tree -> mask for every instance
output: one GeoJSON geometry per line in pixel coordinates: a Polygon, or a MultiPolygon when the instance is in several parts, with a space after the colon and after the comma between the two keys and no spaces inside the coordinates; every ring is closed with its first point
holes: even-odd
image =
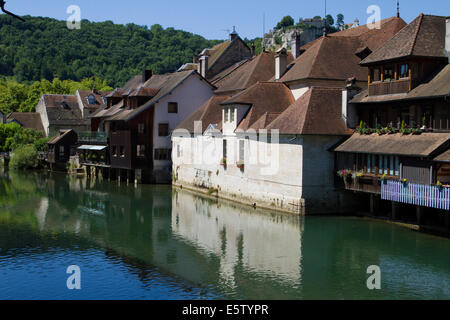
{"type": "Polygon", "coordinates": [[[25,145],[19,147],[15,150],[13,154],[10,162],[10,166],[14,169],[33,169],[37,168],[39,163],[38,160],[38,154],[37,150],[34,145],[25,145]]]}
{"type": "Polygon", "coordinates": [[[343,25],[344,27],[344,15],[342,14],[338,14],[337,17],[336,26],[339,30],[343,25]]]}
{"type": "Polygon", "coordinates": [[[333,18],[329,13],[325,18],[327,26],[330,27],[332,27],[334,24],[334,20],[333,18]]]}
{"type": "Polygon", "coordinates": [[[275,28],[276,29],[278,30],[281,29],[291,26],[293,26],[295,22],[294,23],[294,19],[290,16],[284,16],[280,22],[279,22],[275,28]]]}

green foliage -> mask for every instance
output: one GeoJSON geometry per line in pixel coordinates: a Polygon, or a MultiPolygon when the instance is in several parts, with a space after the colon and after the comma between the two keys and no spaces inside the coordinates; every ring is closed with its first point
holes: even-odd
{"type": "Polygon", "coordinates": [[[26,24],[6,15],[0,15],[0,74],[9,77],[13,78],[19,82],[47,80],[52,81],[55,77],[64,80],[70,79],[78,81],[96,76],[106,80],[107,84],[113,87],[120,87],[134,75],[141,73],[143,69],[151,69],[157,73],[162,73],[174,71],[181,65],[192,60],[192,56],[203,48],[212,46],[219,42],[207,40],[200,36],[171,28],[164,29],[159,25],[154,25],[150,28],[133,24],[122,25],[113,23],[109,21],[99,23],[82,20],[81,29],[77,30],[68,30],[66,22],[48,18],[26,16],[26,24]]]}
{"type": "Polygon", "coordinates": [[[15,134],[21,130],[22,130],[21,126],[14,122],[6,124],[0,124],[0,152],[6,152],[10,151],[10,150],[7,145],[15,134]]]}
{"type": "Polygon", "coordinates": [[[275,28],[277,30],[285,28],[291,26],[293,26],[295,22],[294,23],[294,19],[290,16],[285,16],[285,18],[284,16],[280,22],[279,21],[275,28]]]}
{"type": "Polygon", "coordinates": [[[33,169],[38,167],[38,151],[34,145],[25,145],[21,146],[14,150],[14,152],[10,162],[10,167],[14,169],[33,169]]]}
{"type": "Polygon", "coordinates": [[[12,80],[0,79],[0,111],[7,115],[11,112],[31,112],[35,111],[35,107],[39,100],[42,94],[73,94],[78,90],[90,90],[94,88],[101,91],[110,91],[113,89],[107,85],[106,81],[102,81],[95,77],[87,78],[79,82],[71,80],[62,80],[55,78],[51,81],[45,80],[37,81],[31,84],[20,84],[12,80]]]}
{"type": "Polygon", "coordinates": [[[282,45],[283,44],[282,41],[282,37],[280,36],[275,36],[274,41],[275,39],[275,43],[278,45],[282,45]]]}
{"type": "Polygon", "coordinates": [[[339,14],[337,15],[336,26],[338,29],[344,25],[344,16],[343,14],[339,14]]]}

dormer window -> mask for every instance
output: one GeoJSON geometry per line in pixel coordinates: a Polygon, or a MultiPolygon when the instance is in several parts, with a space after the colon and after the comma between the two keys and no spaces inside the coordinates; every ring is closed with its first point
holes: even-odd
{"type": "Polygon", "coordinates": [[[230,122],[234,122],[235,114],[235,109],[236,108],[232,107],[230,109],[230,122]]]}
{"type": "Polygon", "coordinates": [[[94,94],[90,94],[87,98],[89,106],[90,105],[98,104],[96,97],[95,98],[94,94]]]}
{"type": "Polygon", "coordinates": [[[66,101],[62,101],[61,104],[61,106],[62,108],[67,110],[70,109],[70,108],[66,101]]]}

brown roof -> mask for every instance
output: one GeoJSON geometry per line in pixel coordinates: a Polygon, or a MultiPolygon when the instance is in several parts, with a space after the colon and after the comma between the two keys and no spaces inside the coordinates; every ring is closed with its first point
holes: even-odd
{"type": "Polygon", "coordinates": [[[212,67],[214,64],[218,59],[226,50],[230,45],[231,43],[230,41],[226,41],[216,45],[211,49],[206,49],[209,53],[208,64],[208,68],[212,67]]]}
{"type": "Polygon", "coordinates": [[[71,129],[67,129],[65,130],[60,130],[58,135],[54,137],[49,141],[46,143],[51,145],[56,143],[62,140],[72,132],[74,131],[71,129]]]}
{"type": "Polygon", "coordinates": [[[90,90],[78,90],[78,93],[83,104],[84,108],[94,109],[104,107],[105,105],[103,99],[103,98],[107,96],[110,92],[102,92],[90,90]],[[95,97],[96,103],[94,104],[89,104],[88,96],[92,95],[95,97]]]}
{"type": "Polygon", "coordinates": [[[80,108],[78,104],[78,100],[76,95],[45,94],[44,93],[43,97],[47,113],[47,115],[50,125],[85,125],[90,122],[87,120],[83,119],[80,108]]]}
{"type": "Polygon", "coordinates": [[[268,131],[278,129],[281,134],[324,135],[350,135],[352,131],[348,129],[343,120],[341,114],[342,89],[334,88],[312,87],[303,95],[298,99],[267,127],[268,131]]]}
{"type": "Polygon", "coordinates": [[[44,131],[44,129],[41,118],[39,113],[35,112],[13,112],[8,115],[6,120],[8,122],[16,120],[18,122],[26,129],[33,129],[39,131],[44,131]]]}
{"type": "Polygon", "coordinates": [[[362,49],[366,47],[372,51],[376,50],[381,44],[389,39],[405,26],[406,23],[400,18],[391,18],[382,21],[380,29],[370,29],[366,26],[362,26],[354,29],[349,29],[322,37],[302,47],[306,51],[295,60],[293,65],[280,80],[286,82],[310,78],[315,79],[326,79],[345,80],[354,76],[358,80],[367,81],[367,69],[360,66],[361,59],[355,55],[362,49]]]}
{"type": "MultiPolygon", "coordinates": [[[[274,77],[275,69],[275,52],[263,52],[251,60],[245,60],[227,69],[214,78],[213,83],[218,88],[215,93],[233,92],[246,89],[253,85],[259,81],[268,81],[274,77]]],[[[292,63],[293,59],[292,55],[288,55],[288,63],[292,63]]]]}
{"type": "Polygon", "coordinates": [[[114,105],[109,108],[105,107],[104,108],[99,110],[95,113],[90,116],[92,118],[105,118],[113,116],[123,111],[124,101],[125,100],[121,100],[120,102],[114,105]]]}
{"type": "Polygon", "coordinates": [[[446,150],[446,151],[439,155],[433,159],[434,161],[443,162],[450,162],[450,150],[446,150]]]}
{"type": "Polygon", "coordinates": [[[249,88],[233,96],[229,99],[222,103],[222,105],[239,104],[247,105],[251,106],[250,110],[238,126],[239,129],[244,131],[254,127],[252,126],[266,113],[280,113],[285,110],[288,106],[294,102],[294,98],[288,87],[284,83],[270,82],[259,82],[249,88]]]}
{"type": "Polygon", "coordinates": [[[403,100],[409,100],[431,98],[438,98],[448,96],[450,95],[450,65],[446,65],[431,81],[422,84],[407,93],[373,96],[368,96],[368,90],[363,91],[354,97],[351,101],[351,103],[368,103],[387,102],[403,100]]]}
{"type": "Polygon", "coordinates": [[[446,17],[426,15],[422,14],[413,21],[361,62],[362,65],[366,65],[408,57],[414,56],[425,57],[438,57],[445,58],[444,50],[446,29],[446,17]]]}
{"type": "Polygon", "coordinates": [[[336,152],[346,152],[355,153],[374,154],[397,155],[420,157],[428,157],[439,151],[439,149],[445,148],[450,141],[450,133],[423,133],[420,135],[403,135],[399,134],[383,135],[374,134],[368,135],[362,135],[356,132],[354,135],[335,149],[336,152]]]}
{"type": "Polygon", "coordinates": [[[213,96],[205,103],[187,118],[175,129],[183,129],[187,130],[191,133],[194,133],[194,121],[202,121],[202,134],[210,124],[214,124],[221,125],[222,121],[222,108],[221,103],[227,100],[230,96],[213,96]]]}

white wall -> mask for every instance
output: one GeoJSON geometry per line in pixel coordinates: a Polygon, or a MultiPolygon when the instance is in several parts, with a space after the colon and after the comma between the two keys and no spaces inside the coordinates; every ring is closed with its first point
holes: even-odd
{"type": "Polygon", "coordinates": [[[44,129],[46,136],[50,135],[49,134],[49,122],[47,112],[45,105],[43,96],[42,95],[36,107],[36,113],[37,111],[40,115],[41,119],[44,129]]]}
{"type": "MultiPolygon", "coordinates": [[[[193,74],[180,85],[170,94],[159,101],[155,106],[154,131],[154,149],[161,148],[168,149],[172,149],[171,137],[158,137],[158,123],[169,123],[169,131],[173,130],[184,120],[202,105],[213,95],[213,91],[211,87],[206,81],[202,80],[198,74],[193,74]],[[178,113],[174,114],[168,113],[168,102],[178,102],[178,113]]],[[[166,161],[154,160],[154,169],[170,167],[171,161],[166,161]]]]}
{"type": "Polygon", "coordinates": [[[309,90],[310,86],[306,84],[295,84],[297,85],[293,85],[289,86],[290,89],[293,95],[295,100],[299,99],[302,95],[303,95],[309,90]]]}

